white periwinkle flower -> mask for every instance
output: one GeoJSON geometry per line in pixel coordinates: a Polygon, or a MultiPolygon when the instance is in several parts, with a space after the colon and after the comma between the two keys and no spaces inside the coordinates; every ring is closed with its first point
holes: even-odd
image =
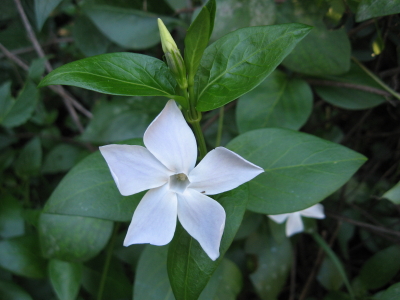
{"type": "Polygon", "coordinates": [[[146,147],[134,145],[107,145],[99,148],[107,163],[120,193],[125,196],[131,195],[149,189],[139,204],[135,211],[124,242],[124,247],[132,244],[149,243],[155,245],[167,245],[172,239],[176,228],[177,216],[182,225],[191,236],[197,240],[210,258],[215,261],[219,256],[219,248],[225,224],[225,211],[219,203],[206,195],[218,194],[235,188],[262,173],[263,169],[247,161],[235,153],[223,147],[219,147],[209,152],[201,162],[195,167],[197,156],[197,147],[195,137],[174,101],[170,100],[164,109],[148,127],[143,138],[146,147]]]}
{"type": "Polygon", "coordinates": [[[321,219],[325,218],[323,204],[317,204],[306,209],[296,212],[284,214],[274,215],[269,215],[267,216],[277,223],[284,223],[287,219],[286,228],[286,236],[290,237],[291,236],[304,230],[304,226],[301,218],[302,216],[312,218],[321,219]]]}

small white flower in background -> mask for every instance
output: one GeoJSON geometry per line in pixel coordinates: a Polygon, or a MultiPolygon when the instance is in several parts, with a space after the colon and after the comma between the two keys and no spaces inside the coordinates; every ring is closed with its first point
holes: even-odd
{"type": "Polygon", "coordinates": [[[290,237],[291,236],[304,230],[304,226],[301,218],[302,216],[312,218],[321,219],[325,218],[323,204],[317,204],[306,209],[296,212],[284,214],[274,215],[269,215],[267,216],[277,223],[281,224],[287,220],[286,227],[286,236],[290,237]]]}
{"type": "Polygon", "coordinates": [[[167,244],[172,240],[176,227],[177,217],[187,232],[198,241],[203,249],[213,261],[219,257],[219,248],[225,224],[225,211],[219,203],[206,195],[218,194],[235,188],[262,173],[263,169],[247,161],[235,153],[223,147],[219,147],[209,152],[203,160],[195,167],[197,156],[197,147],[195,137],[174,100],[170,100],[162,111],[146,130],[143,140],[146,147],[134,145],[107,145],[99,148],[107,163],[120,193],[125,196],[131,195],[149,189],[139,204],[135,211],[124,242],[124,247],[133,244],[148,243],[161,246],[167,244]]]}

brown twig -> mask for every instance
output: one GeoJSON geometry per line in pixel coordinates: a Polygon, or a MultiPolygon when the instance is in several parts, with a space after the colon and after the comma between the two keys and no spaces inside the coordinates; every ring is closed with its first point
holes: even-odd
{"type": "MultiPolygon", "coordinates": [[[[40,45],[33,30],[25,13],[21,4],[21,0],[14,0],[23,23],[28,35],[28,37],[40,58],[45,58],[45,54],[40,45]]],[[[70,98],[61,95],[65,105],[68,111],[71,116],[73,121],[81,133],[85,130],[84,129],[74,108],[70,99],[70,98]]],[[[52,72],[52,68],[47,59],[45,62],[45,67],[48,72],[52,72]]],[[[56,89],[61,92],[63,90],[64,90],[62,86],[55,86],[56,89]]]]}
{"type": "MultiPolygon", "coordinates": [[[[49,41],[42,44],[41,46],[42,48],[45,47],[55,44],[64,43],[70,43],[74,41],[75,40],[71,37],[66,37],[62,38],[59,38],[53,39],[49,41]]],[[[29,47],[27,47],[14,50],[10,51],[13,54],[17,55],[27,53],[33,51],[35,51],[35,48],[31,46],[29,47]]],[[[5,56],[5,54],[0,54],[0,58],[6,57],[5,56]]]]}
{"type": "Polygon", "coordinates": [[[394,235],[398,237],[400,237],[400,232],[394,230],[379,226],[377,226],[362,222],[358,221],[330,212],[326,212],[325,214],[330,217],[344,222],[350,223],[363,228],[371,230],[377,232],[389,234],[394,235]]]}
{"type": "Polygon", "coordinates": [[[322,86],[326,86],[337,87],[354,89],[363,91],[383,96],[387,97],[391,95],[391,94],[383,90],[376,88],[375,88],[368,86],[356,84],[345,82],[341,82],[329,80],[311,79],[307,79],[306,81],[312,85],[322,86]]]}
{"type": "MultiPolygon", "coordinates": [[[[62,89],[56,88],[60,86],[46,86],[61,96],[64,97],[68,98],[78,111],[79,111],[87,117],[92,119],[92,115],[91,112],[86,109],[64,89],[62,89]]],[[[0,50],[3,52],[4,56],[5,56],[14,62],[20,67],[24,70],[27,71],[29,70],[29,66],[24,62],[17,56],[11,52],[5,47],[0,43],[0,50]]]]}

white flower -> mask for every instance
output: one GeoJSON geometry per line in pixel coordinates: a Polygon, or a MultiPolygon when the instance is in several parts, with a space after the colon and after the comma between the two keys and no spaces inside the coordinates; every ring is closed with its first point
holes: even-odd
{"type": "Polygon", "coordinates": [[[277,223],[284,223],[287,219],[286,228],[286,236],[290,237],[291,236],[304,230],[304,226],[302,221],[301,216],[312,218],[321,219],[325,218],[323,204],[317,204],[308,208],[297,212],[284,214],[274,215],[269,215],[267,216],[277,223]]]}
{"type": "Polygon", "coordinates": [[[235,153],[223,147],[219,147],[209,152],[201,162],[195,167],[197,156],[197,147],[195,137],[174,101],[170,100],[164,109],[148,127],[143,138],[146,147],[134,145],[107,145],[99,148],[106,161],[117,186],[121,194],[126,196],[150,189],[142,199],[135,211],[124,242],[124,247],[132,244],[149,243],[155,245],[166,245],[172,240],[175,230],[177,218],[189,234],[198,241],[203,249],[213,261],[219,257],[219,248],[225,224],[225,211],[219,203],[206,195],[218,194],[235,188],[262,173],[263,169],[247,161],[235,153]]]}

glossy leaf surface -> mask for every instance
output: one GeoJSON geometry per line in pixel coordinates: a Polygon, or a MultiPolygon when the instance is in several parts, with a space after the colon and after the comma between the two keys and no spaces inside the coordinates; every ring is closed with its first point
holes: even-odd
{"type": "Polygon", "coordinates": [[[41,82],[39,86],[56,85],[58,84],[75,86],[107,94],[139,96],[163,96],[171,98],[173,94],[174,96],[176,83],[165,63],[155,58],[141,54],[131,53],[112,53],[91,57],[73,62],[56,69],[46,76],[41,82]]]}
{"type": "Polygon", "coordinates": [[[263,168],[266,171],[249,182],[250,195],[249,196],[248,209],[256,212],[270,214],[279,214],[297,211],[307,208],[319,202],[343,185],[357,170],[365,161],[365,157],[343,146],[306,134],[285,129],[269,128],[251,131],[243,134],[232,140],[226,147],[237,153],[253,163],[263,168]]]}
{"type": "Polygon", "coordinates": [[[252,89],[262,82],[281,62],[285,56],[289,54],[297,43],[310,31],[310,26],[299,24],[286,24],[284,25],[263,26],[255,27],[243,28],[228,34],[208,47],[205,51],[195,78],[196,88],[195,92],[198,99],[197,109],[201,111],[206,111],[214,109],[224,105],[234,100],[252,89]]]}

